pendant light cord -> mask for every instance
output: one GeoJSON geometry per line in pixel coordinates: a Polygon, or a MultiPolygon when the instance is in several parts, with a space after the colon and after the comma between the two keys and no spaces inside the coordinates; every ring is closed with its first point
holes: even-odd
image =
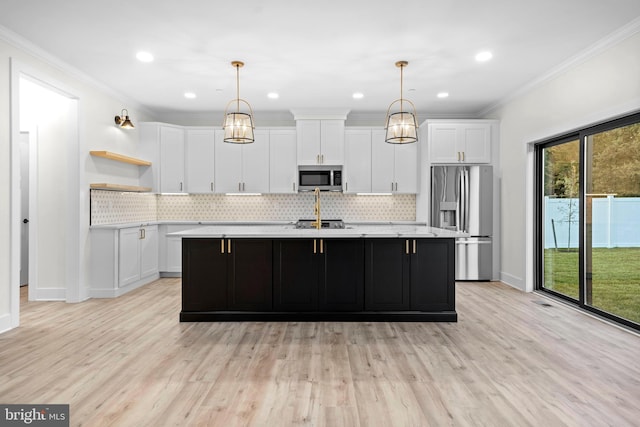
{"type": "Polygon", "coordinates": [[[400,108],[401,112],[404,111],[403,108],[403,96],[402,98],[403,90],[403,71],[404,65],[401,65],[400,67],[401,73],[400,96],[400,108]]]}
{"type": "Polygon", "coordinates": [[[236,74],[237,92],[237,99],[236,97],[237,103],[237,112],[239,112],[239,104],[240,100],[239,95],[239,71],[240,65],[238,64],[236,64],[236,68],[237,76],[236,74]]]}

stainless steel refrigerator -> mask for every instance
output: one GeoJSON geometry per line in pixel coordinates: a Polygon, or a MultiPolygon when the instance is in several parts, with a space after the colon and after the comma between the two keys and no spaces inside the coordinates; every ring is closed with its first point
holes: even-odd
{"type": "Polygon", "coordinates": [[[479,165],[461,165],[459,166],[433,166],[431,170],[431,226],[464,232],[470,234],[470,238],[461,238],[456,240],[456,280],[463,281],[480,280],[492,280],[492,248],[493,174],[491,166],[479,165]]]}

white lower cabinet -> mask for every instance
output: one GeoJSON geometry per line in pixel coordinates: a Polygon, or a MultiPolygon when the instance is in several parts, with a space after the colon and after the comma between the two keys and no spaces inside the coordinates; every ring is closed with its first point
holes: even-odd
{"type": "Polygon", "coordinates": [[[145,284],[157,279],[159,275],[159,248],[158,225],[149,225],[117,229],[103,228],[91,229],[90,286],[90,296],[98,298],[116,297],[145,284]]]}
{"type": "Polygon", "coordinates": [[[184,224],[162,224],[159,228],[159,269],[161,277],[180,277],[182,270],[182,238],[168,235],[172,233],[205,226],[204,225],[184,224]]]}

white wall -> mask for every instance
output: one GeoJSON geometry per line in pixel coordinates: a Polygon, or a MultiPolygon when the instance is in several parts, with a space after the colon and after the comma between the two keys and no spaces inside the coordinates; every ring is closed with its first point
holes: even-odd
{"type": "MultiPolygon", "coordinates": [[[[138,131],[127,132],[114,126],[114,116],[127,107],[134,124],[139,121],[151,121],[155,118],[135,104],[95,82],[0,26],[0,71],[0,132],[0,205],[4,207],[12,206],[12,185],[17,186],[19,182],[11,183],[11,119],[11,64],[19,64],[19,68],[54,86],[62,86],[64,91],[78,99],[79,164],[51,165],[52,170],[59,175],[64,173],[64,167],[77,168],[79,173],[79,191],[75,194],[68,194],[67,187],[60,187],[58,196],[65,199],[74,198],[79,201],[77,239],[63,241],[60,245],[78,245],[80,257],[80,272],[63,271],[64,281],[77,290],[74,300],[82,300],[87,294],[89,247],[88,243],[89,217],[88,186],[90,182],[112,182],[135,185],[139,185],[139,175],[136,168],[124,169],[119,165],[100,162],[88,155],[89,150],[109,150],[133,156],[137,155],[138,131]]],[[[11,256],[19,257],[19,253],[11,254],[11,235],[12,225],[19,226],[11,223],[11,210],[3,207],[0,211],[0,332],[16,326],[18,317],[11,305],[18,287],[11,280],[11,256]]]]}
{"type": "Polygon", "coordinates": [[[579,61],[509,101],[485,116],[501,120],[500,135],[502,178],[501,195],[502,205],[501,280],[515,287],[525,290],[532,290],[532,254],[526,252],[533,247],[527,236],[531,237],[532,222],[532,176],[530,143],[635,111],[640,110],[640,25],[637,21],[634,28],[628,28],[610,37],[609,42],[603,41],[591,54],[582,56],[579,61]]]}

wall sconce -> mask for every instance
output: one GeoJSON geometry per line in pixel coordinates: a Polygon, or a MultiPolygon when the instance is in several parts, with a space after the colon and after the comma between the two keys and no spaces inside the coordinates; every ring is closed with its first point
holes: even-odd
{"type": "Polygon", "coordinates": [[[122,128],[127,129],[131,129],[135,128],[129,117],[127,109],[122,109],[121,114],[120,116],[115,116],[115,121],[116,125],[118,125],[122,128]]]}

